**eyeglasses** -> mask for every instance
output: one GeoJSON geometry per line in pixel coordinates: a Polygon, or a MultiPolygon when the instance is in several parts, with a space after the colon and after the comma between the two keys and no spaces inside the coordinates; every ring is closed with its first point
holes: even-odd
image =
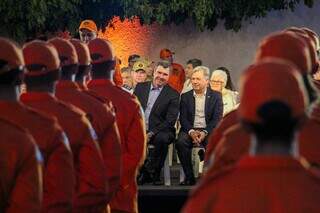
{"type": "Polygon", "coordinates": [[[216,84],[223,84],[225,82],[212,80],[209,82],[216,84]]]}

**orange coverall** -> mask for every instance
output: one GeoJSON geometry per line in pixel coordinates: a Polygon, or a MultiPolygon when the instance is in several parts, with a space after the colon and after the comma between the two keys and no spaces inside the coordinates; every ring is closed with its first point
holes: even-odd
{"type": "Polygon", "coordinates": [[[113,198],[110,205],[112,210],[120,210],[130,212],[137,212],[137,190],[136,177],[138,169],[145,157],[146,137],[142,114],[140,105],[135,97],[116,86],[109,80],[100,79],[90,80],[87,87],[100,95],[107,98],[112,101],[116,111],[116,118],[119,129],[121,141],[122,161],[122,168],[121,185],[120,189],[113,198]]]}
{"type": "Polygon", "coordinates": [[[120,138],[117,126],[115,122],[115,116],[111,110],[104,105],[94,97],[85,92],[82,92],[76,83],[71,81],[59,80],[56,86],[56,92],[55,94],[57,98],[65,102],[72,104],[85,112],[97,134],[99,143],[104,160],[106,168],[106,173],[108,180],[108,202],[110,202],[111,198],[120,187],[121,156],[121,149],[120,138]]]}
{"type": "Polygon", "coordinates": [[[172,63],[172,71],[169,77],[168,84],[179,93],[182,91],[186,76],[185,73],[184,69],[182,65],[176,63],[172,63]]]}
{"type": "Polygon", "coordinates": [[[56,119],[46,114],[37,111],[18,102],[8,101],[0,101],[0,118],[7,120],[20,126],[26,129],[30,132],[39,148],[44,159],[43,182],[43,195],[42,212],[70,212],[72,208],[72,202],[74,191],[75,178],[74,177],[73,158],[69,143],[56,119]]]}
{"type": "Polygon", "coordinates": [[[0,212],[13,213],[21,212],[32,213],[36,213],[41,211],[42,189],[41,159],[41,155],[36,146],[33,138],[28,132],[12,123],[4,120],[0,119],[0,183],[0,212]]]}
{"type": "Polygon", "coordinates": [[[105,209],[107,197],[106,198],[107,182],[105,172],[105,168],[98,142],[96,141],[97,137],[88,120],[85,116],[85,113],[79,109],[66,103],[59,101],[54,97],[48,93],[44,92],[28,92],[21,95],[20,100],[27,105],[36,109],[57,117],[59,123],[66,133],[70,143],[74,158],[73,160],[74,164],[76,180],[76,190],[75,188],[76,195],[74,201],[74,212],[98,212],[105,209]]]}
{"type": "Polygon", "coordinates": [[[236,212],[283,213],[320,212],[319,196],[315,196],[320,193],[320,179],[310,174],[308,168],[304,167],[302,163],[290,156],[259,156],[251,157],[247,156],[242,158],[234,169],[231,169],[217,176],[208,177],[206,180],[202,180],[190,196],[183,209],[182,213],[205,212],[223,213],[236,212]]]}

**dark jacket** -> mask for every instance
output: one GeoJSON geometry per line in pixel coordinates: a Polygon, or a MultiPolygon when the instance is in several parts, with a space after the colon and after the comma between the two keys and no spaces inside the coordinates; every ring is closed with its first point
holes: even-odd
{"type": "MultiPolygon", "coordinates": [[[[205,114],[206,126],[205,130],[210,134],[210,133],[214,127],[215,128],[219,121],[221,120],[223,112],[223,105],[221,93],[214,91],[209,88],[207,88],[206,96],[205,101],[205,114]]],[[[188,133],[191,128],[192,130],[195,116],[195,99],[193,94],[195,90],[191,90],[191,91],[185,93],[181,95],[180,112],[180,118],[181,130],[184,132],[188,133]]]]}
{"type": "MultiPolygon", "coordinates": [[[[180,96],[178,92],[177,92],[168,85],[165,85],[161,91],[159,95],[154,104],[149,117],[149,130],[155,134],[156,134],[160,131],[175,131],[174,125],[175,125],[179,111],[179,100],[180,96]]],[[[145,112],[148,100],[151,86],[151,82],[137,83],[134,93],[137,97],[140,102],[142,107],[145,112]]]]}

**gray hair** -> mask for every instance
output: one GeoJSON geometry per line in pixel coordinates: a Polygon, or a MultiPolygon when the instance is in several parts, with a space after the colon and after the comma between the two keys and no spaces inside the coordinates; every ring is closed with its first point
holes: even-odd
{"type": "Polygon", "coordinates": [[[210,77],[211,80],[216,76],[222,77],[224,82],[223,85],[225,88],[228,78],[228,77],[225,71],[217,69],[218,70],[214,70],[211,75],[211,79],[210,77]]]}
{"type": "Polygon", "coordinates": [[[196,72],[202,72],[206,80],[209,80],[210,70],[208,67],[204,66],[198,66],[194,68],[192,74],[196,72]]]}

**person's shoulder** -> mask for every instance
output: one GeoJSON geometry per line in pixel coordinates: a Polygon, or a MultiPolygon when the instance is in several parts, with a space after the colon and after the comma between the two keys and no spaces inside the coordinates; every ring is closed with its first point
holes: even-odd
{"type": "Polygon", "coordinates": [[[69,103],[63,101],[57,100],[57,102],[56,103],[59,108],[59,110],[65,117],[76,118],[80,118],[84,116],[85,116],[85,112],[80,109],[77,107],[69,103]]]}
{"type": "Polygon", "coordinates": [[[140,106],[139,105],[139,103],[137,99],[136,95],[130,93],[124,90],[120,87],[117,87],[116,85],[116,90],[118,94],[122,101],[124,101],[126,105],[132,107],[134,105],[140,106]]]}
{"type": "Polygon", "coordinates": [[[17,131],[14,133],[25,134],[29,134],[29,133],[26,129],[11,121],[0,118],[0,124],[1,134],[4,135],[9,135],[10,131],[6,131],[8,130],[17,131]]]}
{"type": "Polygon", "coordinates": [[[0,144],[4,145],[8,145],[10,144],[11,145],[6,147],[11,147],[13,146],[17,146],[23,149],[27,148],[34,147],[35,144],[34,139],[28,130],[22,127],[17,124],[7,120],[1,119],[0,120],[0,127],[1,137],[0,144]],[[7,143],[10,142],[9,144],[7,143]]]}
{"type": "Polygon", "coordinates": [[[209,87],[207,89],[207,94],[210,94],[214,96],[221,96],[222,95],[221,92],[220,92],[213,90],[209,87]]]}
{"type": "Polygon", "coordinates": [[[172,94],[171,95],[176,97],[177,95],[179,98],[180,94],[181,93],[179,93],[169,85],[167,85],[169,84],[165,85],[163,89],[167,89],[168,93],[172,94]]]}
{"type": "Polygon", "coordinates": [[[92,90],[83,90],[82,92],[87,95],[93,98],[95,98],[95,99],[103,104],[109,104],[110,102],[110,100],[105,97],[99,95],[99,94],[92,90]]]}
{"type": "Polygon", "coordinates": [[[26,106],[24,106],[26,111],[31,117],[33,121],[33,125],[37,124],[37,126],[41,127],[42,131],[47,130],[55,130],[53,131],[61,130],[61,128],[58,123],[57,119],[53,116],[41,111],[39,111],[30,107],[26,106]]]}
{"type": "Polygon", "coordinates": [[[151,83],[150,81],[145,81],[147,82],[142,82],[137,84],[135,88],[143,88],[150,87],[151,83]]]}
{"type": "Polygon", "coordinates": [[[181,100],[184,99],[188,99],[192,97],[193,97],[193,93],[194,93],[193,89],[189,91],[182,94],[181,95],[181,100]]]}
{"type": "Polygon", "coordinates": [[[117,86],[115,86],[115,90],[120,96],[121,94],[121,98],[129,99],[133,99],[134,97],[132,94],[126,91],[121,87],[117,86]]]}
{"type": "Polygon", "coordinates": [[[186,97],[189,96],[193,96],[194,90],[193,89],[191,90],[186,92],[181,95],[182,96],[186,97]]]}

